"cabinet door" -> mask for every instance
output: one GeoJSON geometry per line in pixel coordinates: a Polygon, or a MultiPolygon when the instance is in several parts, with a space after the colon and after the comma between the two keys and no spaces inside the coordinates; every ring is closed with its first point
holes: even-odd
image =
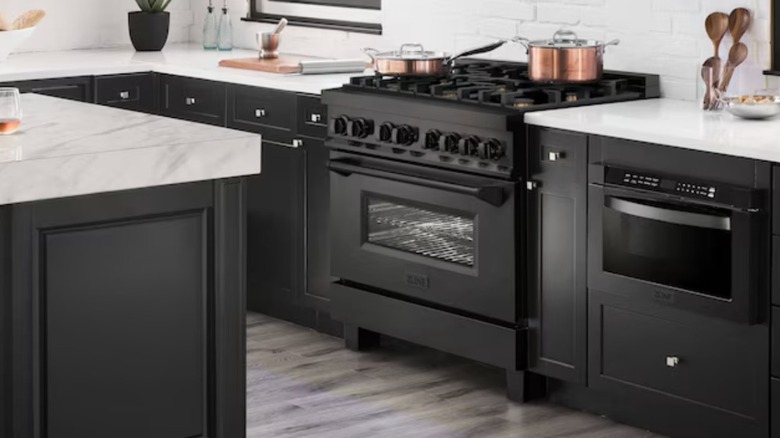
{"type": "Polygon", "coordinates": [[[587,195],[587,139],[585,135],[554,130],[533,128],[530,133],[529,168],[530,179],[538,185],[529,195],[529,324],[531,331],[531,368],[534,372],[567,381],[584,383],[586,378],[586,326],[587,304],[586,253],[587,195]]]}
{"type": "Polygon", "coordinates": [[[213,125],[224,126],[226,118],[226,85],[218,82],[176,76],[160,75],[161,92],[160,113],[167,116],[213,125]]]}
{"type": "Polygon", "coordinates": [[[330,265],[330,234],[329,230],[330,194],[330,173],[327,165],[329,157],[329,150],[325,147],[324,140],[305,138],[303,142],[303,149],[305,156],[305,198],[306,202],[305,215],[305,247],[306,265],[305,285],[302,289],[304,304],[327,312],[330,298],[329,289],[331,284],[330,265]]]}
{"type": "MultiPolygon", "coordinates": [[[[243,229],[236,222],[226,223],[224,212],[241,205],[237,198],[224,198],[212,182],[206,182],[26,204],[14,209],[14,327],[21,349],[15,352],[14,436],[58,438],[149,438],[226,437],[224,424],[243,426],[243,403],[229,403],[236,394],[244,401],[243,380],[234,381],[231,375],[244,373],[243,347],[232,344],[243,341],[243,288],[225,283],[244,274],[239,248],[226,257],[225,231],[243,229]],[[239,331],[225,331],[225,327],[237,327],[239,331]],[[235,266],[241,273],[229,272],[235,266]]],[[[239,222],[240,210],[232,213],[239,222]]]]}
{"type": "Polygon", "coordinates": [[[227,123],[228,127],[245,131],[258,133],[262,135],[264,141],[270,141],[281,144],[292,145],[295,124],[295,113],[296,95],[289,92],[237,85],[229,85],[228,90],[228,102],[227,123]]]}
{"type": "Polygon", "coordinates": [[[304,157],[301,149],[277,145],[269,142],[264,142],[263,153],[263,169],[261,174],[248,179],[248,216],[247,229],[248,243],[247,247],[248,265],[248,309],[297,322],[298,315],[296,311],[297,297],[302,286],[303,264],[302,246],[304,225],[303,221],[304,195],[304,157]]]}
{"type": "Polygon", "coordinates": [[[109,106],[136,111],[152,113],[157,112],[157,102],[158,102],[156,81],[153,72],[136,74],[101,76],[95,78],[96,103],[109,106]]]}
{"type": "Polygon", "coordinates": [[[90,103],[94,101],[92,77],[74,77],[70,78],[62,78],[27,81],[23,81],[4,85],[19,88],[21,92],[31,92],[39,94],[90,103]]]}

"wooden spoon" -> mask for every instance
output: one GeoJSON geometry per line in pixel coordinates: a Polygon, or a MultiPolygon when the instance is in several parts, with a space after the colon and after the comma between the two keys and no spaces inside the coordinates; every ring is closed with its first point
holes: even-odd
{"type": "Polygon", "coordinates": [[[44,18],[46,14],[44,10],[37,9],[39,10],[31,10],[24,13],[15,20],[12,26],[12,30],[19,30],[34,27],[44,18]]]}
{"type": "Polygon", "coordinates": [[[729,52],[728,60],[724,72],[723,79],[719,88],[721,92],[726,92],[730,84],[733,75],[736,68],[745,61],[748,55],[748,48],[744,43],[738,42],[733,45],[729,52]]]}
{"type": "Polygon", "coordinates": [[[729,17],[729,29],[734,43],[738,43],[751,26],[752,22],[750,11],[744,8],[736,8],[731,13],[729,17]]]}
{"type": "Polygon", "coordinates": [[[729,30],[729,23],[730,21],[729,16],[721,12],[715,12],[708,16],[705,22],[706,31],[714,46],[715,52],[714,56],[719,58],[719,47],[725,35],[729,30]]]}

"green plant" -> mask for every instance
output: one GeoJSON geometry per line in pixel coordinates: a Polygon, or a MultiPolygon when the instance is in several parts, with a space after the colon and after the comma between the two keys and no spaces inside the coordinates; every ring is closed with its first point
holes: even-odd
{"type": "Polygon", "coordinates": [[[148,13],[159,13],[164,12],[169,5],[172,0],[136,0],[136,2],[142,11],[148,13]]]}

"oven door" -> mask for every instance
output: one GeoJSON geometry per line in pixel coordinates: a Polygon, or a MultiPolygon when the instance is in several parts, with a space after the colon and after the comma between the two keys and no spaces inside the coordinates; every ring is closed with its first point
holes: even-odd
{"type": "Polygon", "coordinates": [[[731,208],[680,202],[670,197],[620,187],[591,185],[589,192],[589,276],[588,283],[590,288],[669,305],[701,314],[746,323],[754,323],[756,319],[756,294],[759,287],[758,260],[760,256],[757,214],[731,208]]]}
{"type": "Polygon", "coordinates": [[[516,249],[518,244],[516,227],[517,183],[362,157],[345,157],[331,159],[331,204],[332,276],[377,290],[450,309],[512,323],[516,323],[516,249]]]}

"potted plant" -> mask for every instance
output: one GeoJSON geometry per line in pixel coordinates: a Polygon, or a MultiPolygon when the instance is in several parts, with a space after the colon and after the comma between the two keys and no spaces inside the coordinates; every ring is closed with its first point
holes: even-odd
{"type": "Polygon", "coordinates": [[[129,13],[128,18],[130,37],[133,45],[137,51],[160,51],[164,47],[168,37],[170,22],[170,15],[166,10],[172,0],[136,0],[137,3],[141,10],[129,13]]]}

